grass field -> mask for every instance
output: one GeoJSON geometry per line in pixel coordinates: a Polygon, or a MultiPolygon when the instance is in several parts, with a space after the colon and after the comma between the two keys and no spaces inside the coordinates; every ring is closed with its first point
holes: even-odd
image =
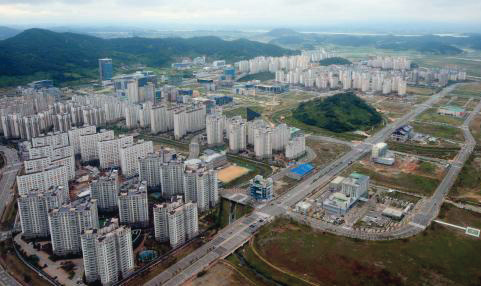
{"type": "Polygon", "coordinates": [[[391,173],[383,172],[378,172],[370,168],[368,168],[358,163],[356,163],[345,171],[344,175],[348,175],[354,171],[361,173],[370,177],[370,180],[375,184],[391,188],[429,196],[433,193],[440,181],[437,179],[409,173],[405,173],[400,171],[391,173]]]}
{"type": "Polygon", "coordinates": [[[481,188],[480,190],[481,182],[481,152],[479,149],[474,151],[463,167],[449,195],[454,199],[458,201],[467,202],[473,202],[479,204],[481,203],[481,188]]]}
{"type": "Polygon", "coordinates": [[[311,163],[316,166],[322,166],[336,159],[351,149],[346,145],[334,143],[320,141],[311,139],[308,137],[306,141],[306,146],[310,147],[317,155],[315,159],[311,163]]]}
{"type": "Polygon", "coordinates": [[[427,110],[421,114],[415,119],[418,121],[422,121],[428,123],[436,122],[438,123],[442,123],[454,126],[459,126],[463,124],[464,120],[465,119],[451,116],[441,115],[437,113],[437,109],[436,108],[432,108],[427,110]]]}
{"type": "MultiPolygon", "coordinates": [[[[240,107],[226,111],[223,112],[228,118],[241,115],[240,116],[245,119],[247,118],[247,108],[245,107],[240,107]]],[[[260,113],[261,115],[264,109],[264,108],[260,106],[247,106],[254,111],[260,113]]]]}
{"type": "MultiPolygon", "coordinates": [[[[458,86],[456,89],[450,93],[458,96],[477,97],[481,97],[481,83],[477,82],[473,82],[473,83],[466,84],[458,86]]],[[[480,64],[480,69],[481,67],[481,62],[480,64]]]]}
{"type": "Polygon", "coordinates": [[[443,148],[431,146],[425,146],[392,142],[388,142],[388,146],[390,150],[416,155],[442,159],[450,159],[454,158],[461,148],[458,147],[443,148]]]}
{"type": "MultiPolygon", "coordinates": [[[[275,266],[290,274],[311,280],[321,285],[479,285],[481,277],[481,260],[479,256],[481,249],[481,241],[464,235],[461,231],[434,224],[421,234],[409,239],[380,242],[361,241],[317,232],[306,226],[295,223],[285,219],[280,219],[261,229],[254,242],[254,247],[261,256],[275,266]]],[[[449,207],[443,207],[441,218],[448,222],[477,227],[481,227],[481,215],[449,207]]],[[[272,268],[266,268],[260,259],[252,255],[252,250],[246,249],[243,254],[246,260],[264,275],[274,277],[279,281],[293,283],[283,283],[289,285],[305,285],[278,271],[272,268]]]]}
{"type": "Polygon", "coordinates": [[[423,95],[430,95],[434,94],[434,90],[430,88],[424,87],[416,87],[408,86],[406,90],[406,91],[408,94],[423,95]]]}
{"type": "Polygon", "coordinates": [[[481,115],[476,115],[471,122],[469,127],[471,132],[473,136],[479,145],[481,142],[481,115]]]}
{"type": "Polygon", "coordinates": [[[416,132],[428,135],[435,137],[440,138],[457,141],[460,142],[464,142],[464,136],[462,130],[458,128],[444,125],[430,124],[421,124],[416,122],[412,122],[411,124],[416,132]]]}

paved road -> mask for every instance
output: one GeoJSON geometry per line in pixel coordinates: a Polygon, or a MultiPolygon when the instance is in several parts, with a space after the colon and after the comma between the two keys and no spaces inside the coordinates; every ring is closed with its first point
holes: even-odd
{"type": "MultiPolygon", "coordinates": [[[[389,124],[381,130],[358,145],[354,146],[352,150],[328,165],[312,176],[303,181],[287,193],[268,204],[259,208],[251,215],[227,227],[211,241],[175,264],[151,280],[147,285],[179,285],[206,268],[218,259],[224,257],[245,243],[250,237],[248,224],[250,220],[254,221],[258,217],[266,217],[270,219],[276,216],[288,213],[288,209],[308,195],[325,185],[344,169],[370,151],[372,145],[386,140],[395,129],[407,123],[426,110],[433,104],[453,90],[457,85],[453,85],[432,96],[425,102],[417,106],[411,111],[393,123],[389,124]]],[[[434,203],[433,208],[424,209],[427,214],[425,219],[417,218],[418,224],[405,225],[406,227],[394,230],[389,233],[383,233],[384,239],[405,237],[416,234],[429,224],[430,220],[435,212],[434,203]]],[[[438,202],[444,198],[442,194],[446,193],[450,186],[444,179],[439,188],[443,191],[436,191],[434,202],[438,202]]],[[[350,236],[349,229],[338,230],[335,226],[329,225],[329,231],[333,227],[332,232],[342,235],[350,236]]],[[[447,173],[448,181],[453,181],[457,173],[447,173]]],[[[370,234],[365,234],[365,239],[372,239],[370,234]]],[[[464,147],[460,153],[464,152],[464,147]]]]}
{"type": "MultiPolygon", "coordinates": [[[[13,198],[14,190],[12,190],[17,174],[20,169],[22,164],[19,159],[18,155],[17,150],[9,148],[5,146],[1,145],[0,150],[4,155],[6,159],[6,163],[5,167],[1,170],[2,176],[0,183],[0,214],[3,214],[5,208],[11,200],[13,198]]],[[[12,277],[0,266],[0,286],[6,286],[21,285],[12,277]]]]}

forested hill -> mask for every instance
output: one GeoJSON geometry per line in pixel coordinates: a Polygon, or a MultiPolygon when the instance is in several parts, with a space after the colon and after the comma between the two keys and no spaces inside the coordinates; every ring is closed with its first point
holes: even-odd
{"type": "Polygon", "coordinates": [[[65,73],[74,73],[83,69],[92,69],[98,65],[97,58],[110,57],[117,66],[122,63],[128,64],[137,63],[157,67],[166,66],[184,56],[199,56],[204,55],[211,59],[224,59],[230,62],[252,58],[258,56],[279,56],[296,53],[294,51],[285,49],[275,45],[256,42],[243,39],[232,41],[225,41],[216,37],[197,37],[185,39],[181,38],[129,38],[103,39],[86,35],[71,33],[58,33],[41,29],[29,29],[13,37],[0,41],[0,76],[23,76],[38,73],[48,74],[60,80],[65,73]]]}

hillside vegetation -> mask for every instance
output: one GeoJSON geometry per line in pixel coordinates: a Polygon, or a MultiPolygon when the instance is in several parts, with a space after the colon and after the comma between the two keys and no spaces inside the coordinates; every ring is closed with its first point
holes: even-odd
{"type": "Polygon", "coordinates": [[[255,42],[243,39],[232,41],[225,41],[216,37],[172,38],[141,38],[137,37],[129,38],[103,39],[91,36],[72,33],[58,33],[41,29],[31,29],[0,42],[0,77],[24,77],[39,74],[50,77],[57,81],[66,81],[78,77],[93,75],[91,71],[97,68],[98,58],[107,57],[112,58],[116,68],[122,64],[141,64],[153,67],[162,67],[166,66],[182,57],[188,56],[192,57],[204,55],[211,59],[224,59],[229,62],[252,58],[258,56],[279,56],[296,53],[294,51],[285,49],[274,45],[255,42]]]}
{"type": "Polygon", "coordinates": [[[372,107],[351,92],[346,93],[339,94],[323,99],[317,99],[307,102],[301,103],[293,112],[294,118],[306,124],[329,130],[335,132],[343,132],[359,130],[365,130],[382,123],[382,116],[372,107]]]}
{"type": "Polygon", "coordinates": [[[321,66],[338,65],[349,65],[353,63],[347,59],[340,57],[330,57],[332,58],[327,58],[322,60],[319,62],[321,66]]]}

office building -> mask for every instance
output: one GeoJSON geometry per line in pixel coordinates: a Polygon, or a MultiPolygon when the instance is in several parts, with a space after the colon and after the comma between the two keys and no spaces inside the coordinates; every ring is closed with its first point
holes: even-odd
{"type": "Polygon", "coordinates": [[[118,195],[118,202],[120,222],[121,224],[125,224],[137,227],[147,227],[149,224],[148,199],[147,186],[145,180],[133,186],[129,186],[125,189],[121,189],[118,195]]]}
{"type": "Polygon", "coordinates": [[[105,81],[112,80],[113,76],[113,70],[112,59],[106,58],[102,59],[99,59],[99,77],[101,82],[105,81]]]}
{"type": "Polygon", "coordinates": [[[97,209],[97,204],[95,200],[78,200],[69,204],[50,210],[48,217],[53,253],[58,256],[63,256],[71,254],[79,254],[81,251],[81,246],[80,235],[87,229],[99,229],[99,223],[97,209]]]}
{"type": "Polygon", "coordinates": [[[250,184],[249,191],[252,198],[257,201],[270,201],[273,197],[273,182],[272,178],[270,178],[264,179],[261,175],[257,175],[252,179],[250,180],[250,184]]]}

